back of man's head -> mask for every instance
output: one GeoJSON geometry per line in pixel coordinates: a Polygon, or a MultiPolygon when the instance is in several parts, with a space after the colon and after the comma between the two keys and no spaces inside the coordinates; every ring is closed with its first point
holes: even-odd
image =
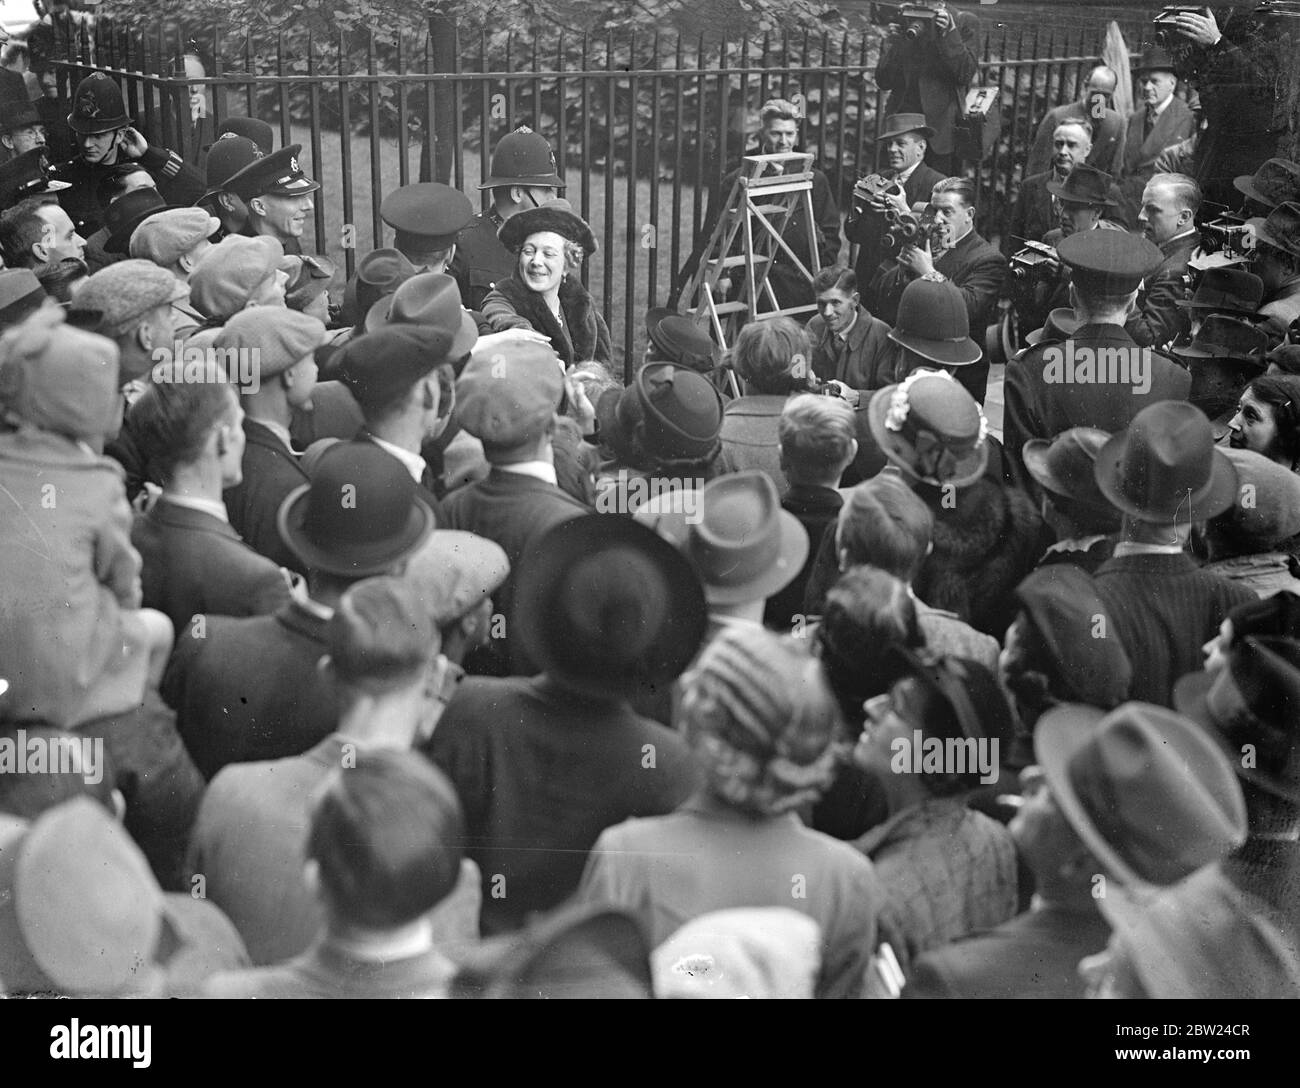
{"type": "Polygon", "coordinates": [[[811,355],[810,342],[804,329],[791,319],[780,317],[751,322],[745,325],[737,336],[732,353],[732,362],[738,374],[760,394],[786,395],[802,385],[811,355]]]}
{"type": "Polygon", "coordinates": [[[790,399],[783,408],[778,427],[782,464],[790,482],[813,485],[834,486],[856,452],[853,410],[841,398],[802,394],[790,399]]]}
{"type": "Polygon", "coordinates": [[[934,525],[933,514],[902,477],[893,472],[885,471],[855,487],[840,512],[837,531],[837,547],[841,555],[841,569],[866,564],[879,568],[910,584],[918,575],[930,548],[934,525]]]}
{"type": "Polygon", "coordinates": [[[339,770],[327,782],[315,806],[308,835],[307,856],[317,867],[320,891],[333,928],[384,930],[406,925],[426,913],[453,890],[459,877],[463,820],[460,804],[451,782],[424,757],[416,752],[381,749],[359,751],[354,767],[339,770]]]}
{"type": "Polygon", "coordinates": [[[418,606],[405,582],[398,578],[384,576],[366,579],[351,586],[341,597],[327,628],[330,661],[336,678],[341,685],[378,695],[411,685],[420,680],[439,647],[438,633],[426,611],[418,606]]]}

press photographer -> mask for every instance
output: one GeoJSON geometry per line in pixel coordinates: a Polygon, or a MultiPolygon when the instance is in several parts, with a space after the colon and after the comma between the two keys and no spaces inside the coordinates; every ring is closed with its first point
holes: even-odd
{"type": "Polygon", "coordinates": [[[890,92],[885,114],[924,113],[927,124],[933,131],[925,157],[930,166],[947,175],[954,174],[954,131],[960,106],[978,69],[976,54],[978,19],[967,12],[952,12],[942,3],[873,4],[872,21],[888,27],[875,77],[879,88],[890,92]]]}

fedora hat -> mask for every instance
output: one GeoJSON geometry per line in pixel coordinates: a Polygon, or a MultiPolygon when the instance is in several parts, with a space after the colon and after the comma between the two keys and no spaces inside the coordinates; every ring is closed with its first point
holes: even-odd
{"type": "Polygon", "coordinates": [[[1208,315],[1190,344],[1176,346],[1171,351],[1180,357],[1235,360],[1256,364],[1261,370],[1266,364],[1265,354],[1268,348],[1268,337],[1262,328],[1247,319],[1215,312],[1208,315]]]}
{"type": "Polygon", "coordinates": [[[284,500],[277,515],[281,539],[310,568],[355,579],[386,573],[416,550],[434,529],[434,513],[403,464],[371,441],[338,442],[324,451],[315,464],[311,482],[295,489],[284,500]]]}
{"type": "Polygon", "coordinates": [[[1035,726],[1034,749],[1057,806],[1088,849],[1119,883],[1127,885],[1169,885],[1236,849],[1245,841],[1247,826],[1244,799],[1230,763],[1202,727],[1167,708],[1130,701],[1108,712],[1078,703],[1049,709],[1035,726]]]}
{"type": "Polygon", "coordinates": [[[1237,497],[1237,473],[1230,460],[1214,446],[1212,424],[1200,410],[1186,402],[1162,401],[1142,409],[1123,432],[1115,434],[1098,453],[1094,471],[1098,486],[1109,502],[1123,512],[1145,522],[1170,523],[1184,519],[1189,522],[1204,521],[1230,507],[1237,497]]]}
{"type": "Polygon", "coordinates": [[[1086,163],[1080,163],[1074,167],[1063,182],[1048,181],[1046,185],[1048,192],[1064,202],[1113,207],[1118,206],[1118,202],[1109,196],[1113,180],[1111,175],[1086,163]]]}
{"type": "Polygon", "coordinates": [[[879,139],[886,140],[910,132],[917,132],[927,140],[935,138],[935,130],[928,125],[925,115],[921,113],[899,113],[885,117],[884,128],[879,135],[879,139]]]}
{"type": "Polygon", "coordinates": [[[628,698],[666,685],[678,676],[695,655],[707,628],[707,609],[699,581],[683,555],[643,525],[629,519],[592,514],[567,521],[550,530],[520,563],[514,602],[517,631],[526,652],[545,672],[579,691],[603,698],[628,698]]]}
{"type": "Polygon", "coordinates": [[[900,299],[894,327],[889,334],[890,339],[930,361],[946,366],[970,365],[979,362],[983,353],[969,334],[969,313],[959,289],[947,281],[922,279],[912,280],[904,290],[900,299]]]}
{"type": "Polygon", "coordinates": [[[1029,333],[1025,338],[1027,344],[1032,347],[1043,342],[1062,342],[1072,337],[1083,324],[1070,307],[1057,307],[1050,312],[1043,327],[1029,333]]]}
{"type": "Polygon", "coordinates": [[[67,119],[69,125],[77,135],[92,135],[110,132],[132,125],[134,120],[127,115],[121,90],[116,82],[103,72],[93,72],[78,84],[73,95],[73,108],[67,119]]]}
{"type": "Polygon", "coordinates": [[[705,597],[710,604],[735,604],[767,599],[792,582],[802,568],[810,549],[807,532],[795,516],[782,509],[775,484],[765,472],[751,470],[720,476],[697,491],[674,490],[656,496],[636,510],[635,519],[653,529],[684,552],[703,581],[705,597]]]}
{"type": "Polygon", "coordinates": [[[372,251],[360,261],[355,272],[345,286],[341,319],[354,326],[361,323],[378,300],[393,293],[397,287],[419,272],[406,256],[395,248],[381,248],[372,251]]]}
{"type": "Polygon", "coordinates": [[[1271,158],[1264,161],[1253,174],[1235,177],[1233,184],[1238,191],[1255,201],[1271,208],[1290,202],[1300,202],[1300,166],[1291,161],[1279,158],[1271,158]]]}
{"type": "Polygon", "coordinates": [[[1050,440],[1037,438],[1026,441],[1022,449],[1022,459],[1026,468],[1037,483],[1051,494],[1102,510],[1113,509],[1095,480],[1095,464],[1098,453],[1111,436],[1103,430],[1087,427],[1074,427],[1060,433],[1050,440]]]}
{"type": "Polygon", "coordinates": [[[1176,304],[1182,308],[1201,309],[1238,316],[1253,316],[1258,310],[1264,295],[1263,283],[1260,277],[1244,269],[1227,266],[1207,268],[1191,298],[1178,299],[1176,304]]]}
{"type": "Polygon", "coordinates": [[[471,351],[478,338],[478,325],[461,304],[459,289],[454,278],[444,273],[420,273],[400,283],[392,293],[377,299],[367,312],[364,325],[367,332],[372,332],[389,325],[406,324],[435,327],[447,333],[452,340],[446,356],[448,360],[458,359],[471,351]]]}
{"type": "Polygon", "coordinates": [[[128,192],[109,205],[105,215],[105,224],[111,232],[104,246],[106,251],[125,255],[129,253],[129,245],[132,234],[147,219],[161,212],[184,209],[188,206],[167,204],[156,189],[143,188],[128,192]]]}
{"type": "Polygon", "coordinates": [[[1098,902],[1113,931],[1112,940],[1128,963],[1144,996],[1150,999],[1235,999],[1300,998],[1300,959],[1293,934],[1285,934],[1268,916],[1255,896],[1239,887],[1217,866],[1208,866],[1175,887],[1133,894],[1121,887],[1098,902]]]}
{"type": "Polygon", "coordinates": [[[48,297],[35,273],[28,269],[2,269],[0,273],[0,332],[20,322],[43,305],[48,297]]]}
{"type": "Polygon", "coordinates": [[[1175,684],[1173,698],[1176,710],[1206,727],[1210,735],[1219,741],[1239,778],[1294,804],[1300,805],[1300,644],[1294,639],[1277,636],[1246,637],[1235,641],[1227,657],[1227,667],[1211,673],[1199,672],[1186,675],[1175,684]],[[1253,758],[1244,758],[1249,745],[1253,758]]]}
{"type": "Polygon", "coordinates": [[[1167,71],[1177,75],[1177,69],[1173,57],[1169,51],[1159,46],[1145,46],[1140,60],[1133,65],[1133,72],[1138,75],[1150,71],[1167,71]]]}
{"type": "Polygon", "coordinates": [[[587,223],[575,213],[570,203],[562,198],[553,198],[536,207],[512,215],[498,231],[498,238],[503,246],[512,251],[520,249],[528,237],[536,233],[545,231],[555,233],[581,246],[588,257],[597,252],[597,243],[594,234],[587,223]]]}
{"type": "Polygon", "coordinates": [[[1270,245],[1293,256],[1300,256],[1300,202],[1288,202],[1275,207],[1264,220],[1254,219],[1249,221],[1255,228],[1256,241],[1270,245]]]}
{"type": "Polygon", "coordinates": [[[988,423],[978,403],[951,375],[944,371],[917,370],[900,384],[888,386],[874,393],[868,406],[868,422],[871,434],[888,460],[899,468],[909,480],[937,486],[951,485],[959,488],[973,483],[984,473],[988,462],[988,423]]]}
{"type": "Polygon", "coordinates": [[[493,152],[489,177],[477,188],[481,190],[514,185],[563,189],[566,182],[557,174],[557,163],[554,151],[546,139],[526,126],[521,126],[500,140],[493,152]]]}
{"type": "Polygon", "coordinates": [[[664,358],[700,372],[708,372],[716,368],[720,360],[720,347],[694,319],[667,308],[657,307],[649,310],[646,315],[646,329],[649,340],[664,358]]]}

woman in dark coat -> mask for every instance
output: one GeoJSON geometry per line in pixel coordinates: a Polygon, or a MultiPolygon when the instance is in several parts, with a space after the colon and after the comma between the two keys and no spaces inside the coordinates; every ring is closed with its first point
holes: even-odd
{"type": "Polygon", "coordinates": [[[555,199],[510,217],[498,232],[502,244],[520,259],[510,278],[497,283],[483,301],[481,332],[498,332],[516,328],[530,328],[547,336],[566,367],[584,361],[612,362],[610,332],[592,297],[576,274],[583,260],[598,248],[593,232],[564,199],[555,199]]]}

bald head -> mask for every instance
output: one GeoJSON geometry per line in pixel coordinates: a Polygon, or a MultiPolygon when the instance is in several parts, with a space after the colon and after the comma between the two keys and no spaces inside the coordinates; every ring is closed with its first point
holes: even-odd
{"type": "Polygon", "coordinates": [[[1109,96],[1113,95],[1118,85],[1118,77],[1116,71],[1105,65],[1099,65],[1090,71],[1085,90],[1089,92],[1099,92],[1109,96]]]}

